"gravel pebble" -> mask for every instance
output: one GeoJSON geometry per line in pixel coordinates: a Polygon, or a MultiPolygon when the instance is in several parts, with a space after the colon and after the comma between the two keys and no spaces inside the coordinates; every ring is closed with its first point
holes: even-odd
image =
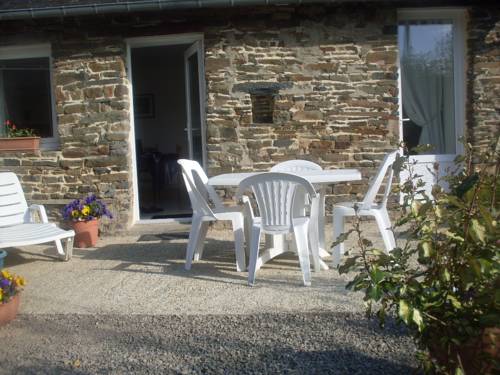
{"type": "Polygon", "coordinates": [[[180,316],[176,315],[162,316],[140,315],[127,316],[113,315],[67,315],[47,314],[39,315],[23,314],[8,326],[0,328],[0,342],[5,343],[0,351],[0,374],[120,374],[127,373],[150,374],[385,374],[411,373],[416,367],[414,356],[415,348],[409,336],[399,327],[390,322],[382,331],[375,322],[368,320],[361,314],[333,313],[315,313],[281,314],[180,316]]]}

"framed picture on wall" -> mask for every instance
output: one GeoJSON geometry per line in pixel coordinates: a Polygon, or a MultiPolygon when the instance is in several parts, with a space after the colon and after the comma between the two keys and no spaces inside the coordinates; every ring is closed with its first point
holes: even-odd
{"type": "Polygon", "coordinates": [[[155,111],[154,94],[144,94],[142,95],[138,95],[134,96],[134,116],[137,118],[155,118],[155,111]]]}

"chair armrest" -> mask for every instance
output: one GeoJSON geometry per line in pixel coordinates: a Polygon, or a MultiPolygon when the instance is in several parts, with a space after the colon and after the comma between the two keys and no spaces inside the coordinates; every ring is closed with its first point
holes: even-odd
{"type": "Polygon", "coordinates": [[[46,212],[46,211],[43,205],[34,204],[30,206],[29,207],[29,214],[30,222],[34,223],[35,222],[34,218],[33,213],[38,212],[38,215],[42,223],[49,223],[48,218],[46,212]]]}
{"type": "Polygon", "coordinates": [[[249,196],[243,195],[241,197],[241,202],[243,203],[244,207],[244,212],[246,217],[253,219],[254,217],[254,215],[249,196]]]}

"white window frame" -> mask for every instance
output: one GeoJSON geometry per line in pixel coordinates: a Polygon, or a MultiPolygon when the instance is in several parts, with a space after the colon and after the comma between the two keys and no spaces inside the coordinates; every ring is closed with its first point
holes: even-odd
{"type": "MultiPolygon", "coordinates": [[[[463,144],[458,141],[458,138],[465,135],[466,103],[466,42],[465,38],[466,30],[466,11],[462,8],[407,8],[398,10],[398,26],[400,21],[420,21],[440,19],[450,20],[453,25],[453,50],[454,82],[454,99],[456,142],[456,149],[455,154],[423,155],[418,156],[419,162],[449,162],[453,161],[456,155],[464,152],[463,144]]],[[[403,124],[401,74],[400,60],[398,57],[399,79],[399,127],[400,141],[403,141],[403,124]]]]}
{"type": "Polygon", "coordinates": [[[59,149],[59,136],[57,124],[57,116],[56,112],[54,91],[53,74],[52,63],[51,44],[34,44],[32,45],[22,45],[3,47],[0,48],[0,59],[4,60],[38,58],[49,58],[50,99],[51,104],[51,113],[52,131],[53,137],[40,138],[40,147],[44,150],[55,150],[59,149]]]}

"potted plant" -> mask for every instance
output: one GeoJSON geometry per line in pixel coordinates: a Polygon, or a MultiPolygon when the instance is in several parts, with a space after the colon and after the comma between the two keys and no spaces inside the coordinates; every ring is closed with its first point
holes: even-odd
{"type": "Polygon", "coordinates": [[[20,128],[11,121],[7,119],[4,124],[5,129],[6,137],[0,138],[0,151],[35,151],[39,149],[40,137],[36,136],[35,130],[27,128],[20,128]]]}
{"type": "Polygon", "coordinates": [[[500,336],[498,327],[500,320],[500,176],[500,156],[498,150],[476,157],[470,144],[466,144],[466,155],[457,157],[455,168],[445,179],[449,187],[446,191],[437,185],[433,187],[431,197],[424,192],[424,184],[407,157],[400,157],[394,165],[395,174],[406,168],[410,179],[401,182],[397,190],[405,195],[399,217],[394,223],[394,227],[401,230],[406,239],[388,254],[374,247],[363,235],[357,218],[353,229],[342,235],[334,245],[353,233],[357,238],[357,250],[348,252],[339,268],[340,273],[353,272],[354,276],[346,287],[351,290],[362,291],[369,315],[375,310],[382,326],[387,314],[394,313],[397,320],[407,326],[419,349],[418,356],[425,372],[451,374],[489,374],[498,370],[500,336]]]}
{"type": "Polygon", "coordinates": [[[93,247],[97,244],[99,226],[101,217],[105,216],[112,218],[111,212],[107,209],[106,205],[93,194],[83,199],[77,199],[66,205],[63,209],[63,218],[69,222],[75,232],[74,245],[79,248],[93,247]]]}
{"type": "Polygon", "coordinates": [[[25,280],[21,277],[10,273],[5,269],[0,272],[0,326],[4,325],[15,318],[18,311],[20,300],[20,293],[25,285],[25,280]]]}

